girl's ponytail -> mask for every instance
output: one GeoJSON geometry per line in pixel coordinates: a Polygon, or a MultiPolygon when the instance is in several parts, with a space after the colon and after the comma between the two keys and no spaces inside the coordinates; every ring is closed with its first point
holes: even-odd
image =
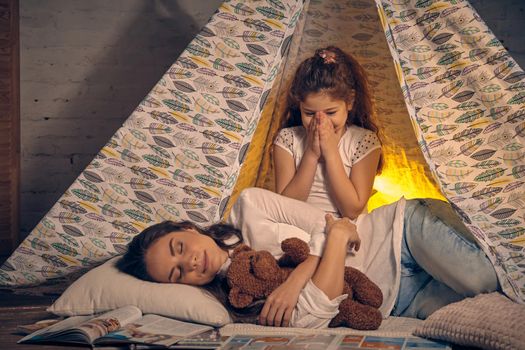
{"type": "Polygon", "coordinates": [[[372,98],[366,74],[364,70],[354,57],[343,52],[344,58],[350,74],[353,78],[353,86],[354,94],[353,108],[349,113],[349,117],[347,120],[347,124],[353,124],[370,130],[375,132],[379,131],[372,119],[374,113],[372,105],[372,98]]]}

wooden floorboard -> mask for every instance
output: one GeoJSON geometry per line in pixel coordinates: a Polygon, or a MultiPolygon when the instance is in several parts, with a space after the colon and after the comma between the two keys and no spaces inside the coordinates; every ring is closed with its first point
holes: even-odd
{"type": "Polygon", "coordinates": [[[17,344],[17,342],[24,335],[16,330],[19,325],[31,324],[44,319],[58,318],[44,310],[53,302],[53,297],[42,297],[21,295],[17,295],[4,291],[0,293],[0,349],[18,350],[31,349],[66,349],[62,346],[22,344],[17,344]]]}
{"type": "MultiPolygon", "coordinates": [[[[58,317],[46,311],[46,308],[51,305],[57,296],[38,296],[18,295],[5,291],[0,291],[0,350],[37,350],[42,349],[53,350],[76,349],[83,349],[87,347],[71,345],[16,344],[25,335],[17,330],[17,326],[22,325],[31,324],[46,319],[53,319],[58,317]]],[[[103,347],[100,349],[127,349],[127,347],[103,347]]]]}
{"type": "Polygon", "coordinates": [[[57,317],[45,311],[46,306],[36,306],[34,307],[22,307],[0,308],[0,349],[18,350],[33,349],[64,349],[63,345],[59,347],[52,345],[17,344],[17,341],[21,339],[24,334],[17,332],[17,326],[26,324],[30,324],[45,319],[57,317]]]}

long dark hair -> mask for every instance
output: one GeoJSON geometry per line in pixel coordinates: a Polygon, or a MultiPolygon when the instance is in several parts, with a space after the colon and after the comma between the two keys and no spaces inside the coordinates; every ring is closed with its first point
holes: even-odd
{"type": "MultiPolygon", "coordinates": [[[[155,241],[169,233],[193,229],[200,233],[211,237],[219,247],[225,250],[229,250],[234,248],[238,245],[243,242],[241,231],[228,224],[219,223],[203,228],[190,221],[183,221],[177,222],[169,221],[165,221],[153,225],[145,229],[133,238],[129,244],[127,252],[117,261],[116,266],[119,270],[145,281],[154,281],[147,271],[145,257],[147,251],[155,241]],[[231,238],[236,238],[234,242],[230,244],[224,243],[231,238]]],[[[250,307],[242,309],[236,309],[229,303],[228,298],[229,288],[225,278],[216,275],[214,280],[208,284],[201,287],[213,296],[226,307],[232,318],[235,322],[249,323],[253,323],[262,308],[263,303],[255,303],[250,307]]]]}
{"type": "MultiPolygon", "coordinates": [[[[289,87],[282,118],[284,127],[298,126],[302,125],[300,105],[310,93],[315,93],[323,91],[329,94],[333,99],[349,101],[353,98],[353,104],[346,121],[346,126],[355,125],[373,131],[381,140],[380,131],[374,119],[374,113],[371,95],[365,70],[354,57],[335,46],[329,46],[316,50],[313,56],[303,61],[298,67],[289,87]]],[[[383,156],[381,155],[377,171],[379,175],[383,166],[383,156]]]]}

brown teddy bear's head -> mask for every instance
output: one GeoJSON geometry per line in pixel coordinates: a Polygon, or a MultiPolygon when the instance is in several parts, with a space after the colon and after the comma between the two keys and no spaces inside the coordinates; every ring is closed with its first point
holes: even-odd
{"type": "Polygon", "coordinates": [[[278,286],[285,280],[291,269],[284,269],[278,266],[277,262],[273,256],[267,251],[256,251],[245,245],[241,245],[234,250],[231,257],[231,263],[227,273],[227,278],[230,289],[229,296],[229,301],[234,307],[241,308],[246,307],[255,300],[262,299],[266,297],[278,286]]]}

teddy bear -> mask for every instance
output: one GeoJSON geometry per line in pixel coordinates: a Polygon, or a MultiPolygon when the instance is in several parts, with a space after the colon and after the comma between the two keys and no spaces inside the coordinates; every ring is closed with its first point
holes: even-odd
{"type": "MultiPolygon", "coordinates": [[[[309,247],[307,243],[297,238],[289,238],[280,243],[284,254],[278,261],[267,251],[256,251],[243,244],[237,247],[233,252],[231,258],[231,263],[226,274],[227,283],[230,288],[228,298],[231,305],[237,308],[245,308],[255,301],[264,299],[268,296],[281,284],[285,281],[294,268],[308,257],[309,247]]],[[[382,304],[383,296],[379,287],[360,271],[351,267],[345,267],[345,285],[342,293],[349,295],[339,306],[339,312],[331,321],[328,327],[338,327],[342,326],[360,330],[375,330],[381,325],[382,315],[378,309],[382,304]]]]}

